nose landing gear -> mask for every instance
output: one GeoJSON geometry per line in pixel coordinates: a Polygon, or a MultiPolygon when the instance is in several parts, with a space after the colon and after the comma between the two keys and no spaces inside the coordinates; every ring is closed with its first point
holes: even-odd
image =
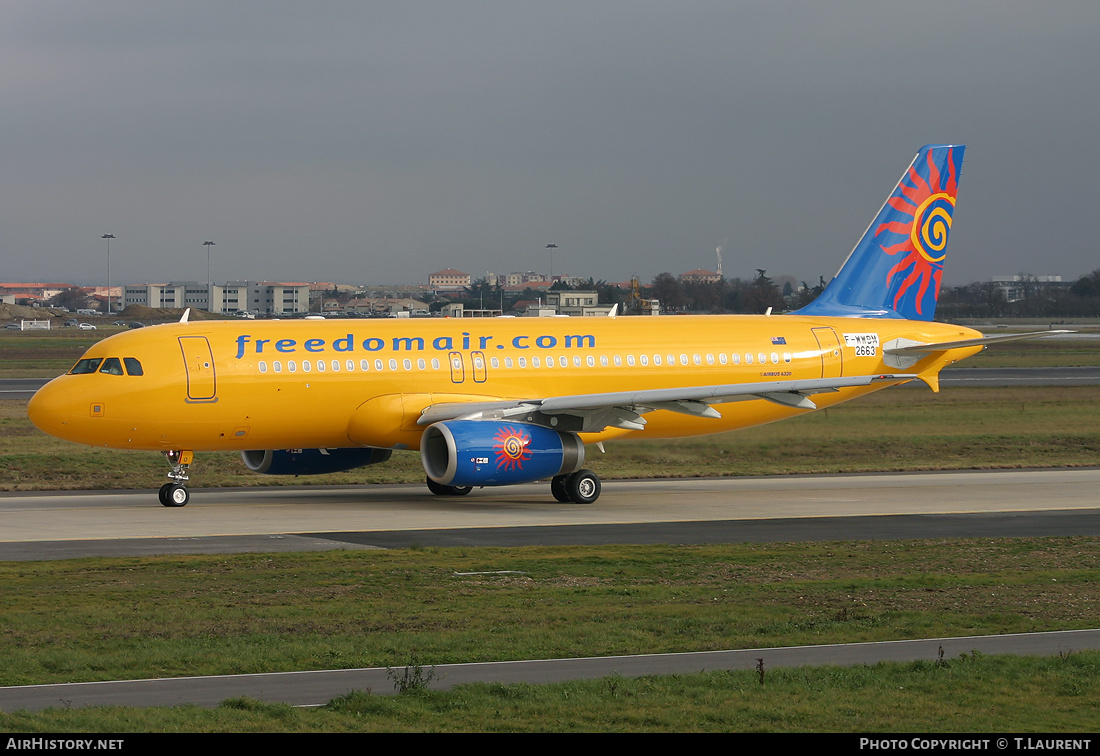
{"type": "Polygon", "coordinates": [[[171,468],[167,476],[170,481],[161,487],[158,494],[160,503],[166,507],[183,507],[189,502],[189,492],[185,485],[189,478],[187,471],[193,460],[193,452],[186,450],[182,451],[167,451],[163,453],[171,468]]]}

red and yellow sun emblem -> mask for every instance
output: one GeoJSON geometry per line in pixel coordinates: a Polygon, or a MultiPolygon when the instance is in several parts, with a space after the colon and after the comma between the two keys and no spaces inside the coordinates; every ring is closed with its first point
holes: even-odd
{"type": "Polygon", "coordinates": [[[527,449],[531,439],[530,434],[521,428],[517,428],[513,426],[502,426],[494,436],[493,448],[495,452],[497,469],[503,469],[509,471],[516,469],[522,470],[525,462],[531,458],[531,452],[527,449]]]}
{"type": "Polygon", "coordinates": [[[930,293],[932,308],[937,299],[957,192],[957,168],[950,149],[946,161],[947,173],[943,174],[933,159],[933,152],[929,150],[925,168],[914,164],[886,203],[904,218],[883,223],[877,227],[874,234],[876,238],[883,234],[881,249],[889,255],[901,255],[901,259],[887,272],[887,284],[894,292],[893,307],[899,310],[899,303],[914,285],[918,287],[913,302],[917,314],[922,314],[925,297],[930,293]],[[905,279],[895,288],[894,277],[907,272],[905,279]]]}

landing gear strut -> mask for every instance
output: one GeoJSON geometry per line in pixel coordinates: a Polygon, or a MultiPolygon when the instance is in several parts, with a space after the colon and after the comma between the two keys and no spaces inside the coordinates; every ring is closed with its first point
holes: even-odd
{"type": "Polygon", "coordinates": [[[187,471],[193,460],[193,452],[184,450],[185,451],[167,451],[163,453],[171,468],[167,475],[170,481],[161,487],[158,494],[160,503],[166,507],[183,507],[189,502],[189,492],[185,484],[189,478],[187,471]]]}
{"type": "Polygon", "coordinates": [[[570,501],[579,504],[588,504],[594,502],[599,496],[602,488],[600,478],[591,470],[583,469],[572,474],[553,477],[551,484],[551,492],[557,501],[565,503],[570,501]]]}

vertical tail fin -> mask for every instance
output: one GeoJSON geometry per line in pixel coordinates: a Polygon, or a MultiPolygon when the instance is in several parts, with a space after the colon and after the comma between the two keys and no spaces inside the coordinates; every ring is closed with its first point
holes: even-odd
{"type": "Polygon", "coordinates": [[[915,320],[932,320],[937,302],[965,145],[927,145],[921,149],[835,277],[817,299],[796,313],[806,315],[862,317],[897,317],[915,320]]]}

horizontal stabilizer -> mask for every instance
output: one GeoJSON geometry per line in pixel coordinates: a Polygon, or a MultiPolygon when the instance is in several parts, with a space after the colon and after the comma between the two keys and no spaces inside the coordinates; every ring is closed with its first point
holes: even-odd
{"type": "Polygon", "coordinates": [[[1047,330],[1049,331],[1032,332],[1017,334],[1008,334],[981,338],[923,344],[914,343],[903,346],[889,346],[884,348],[884,353],[888,355],[918,355],[974,346],[983,346],[998,343],[1034,339],[1054,335],[1076,333],[1069,330],[1047,330]]]}

